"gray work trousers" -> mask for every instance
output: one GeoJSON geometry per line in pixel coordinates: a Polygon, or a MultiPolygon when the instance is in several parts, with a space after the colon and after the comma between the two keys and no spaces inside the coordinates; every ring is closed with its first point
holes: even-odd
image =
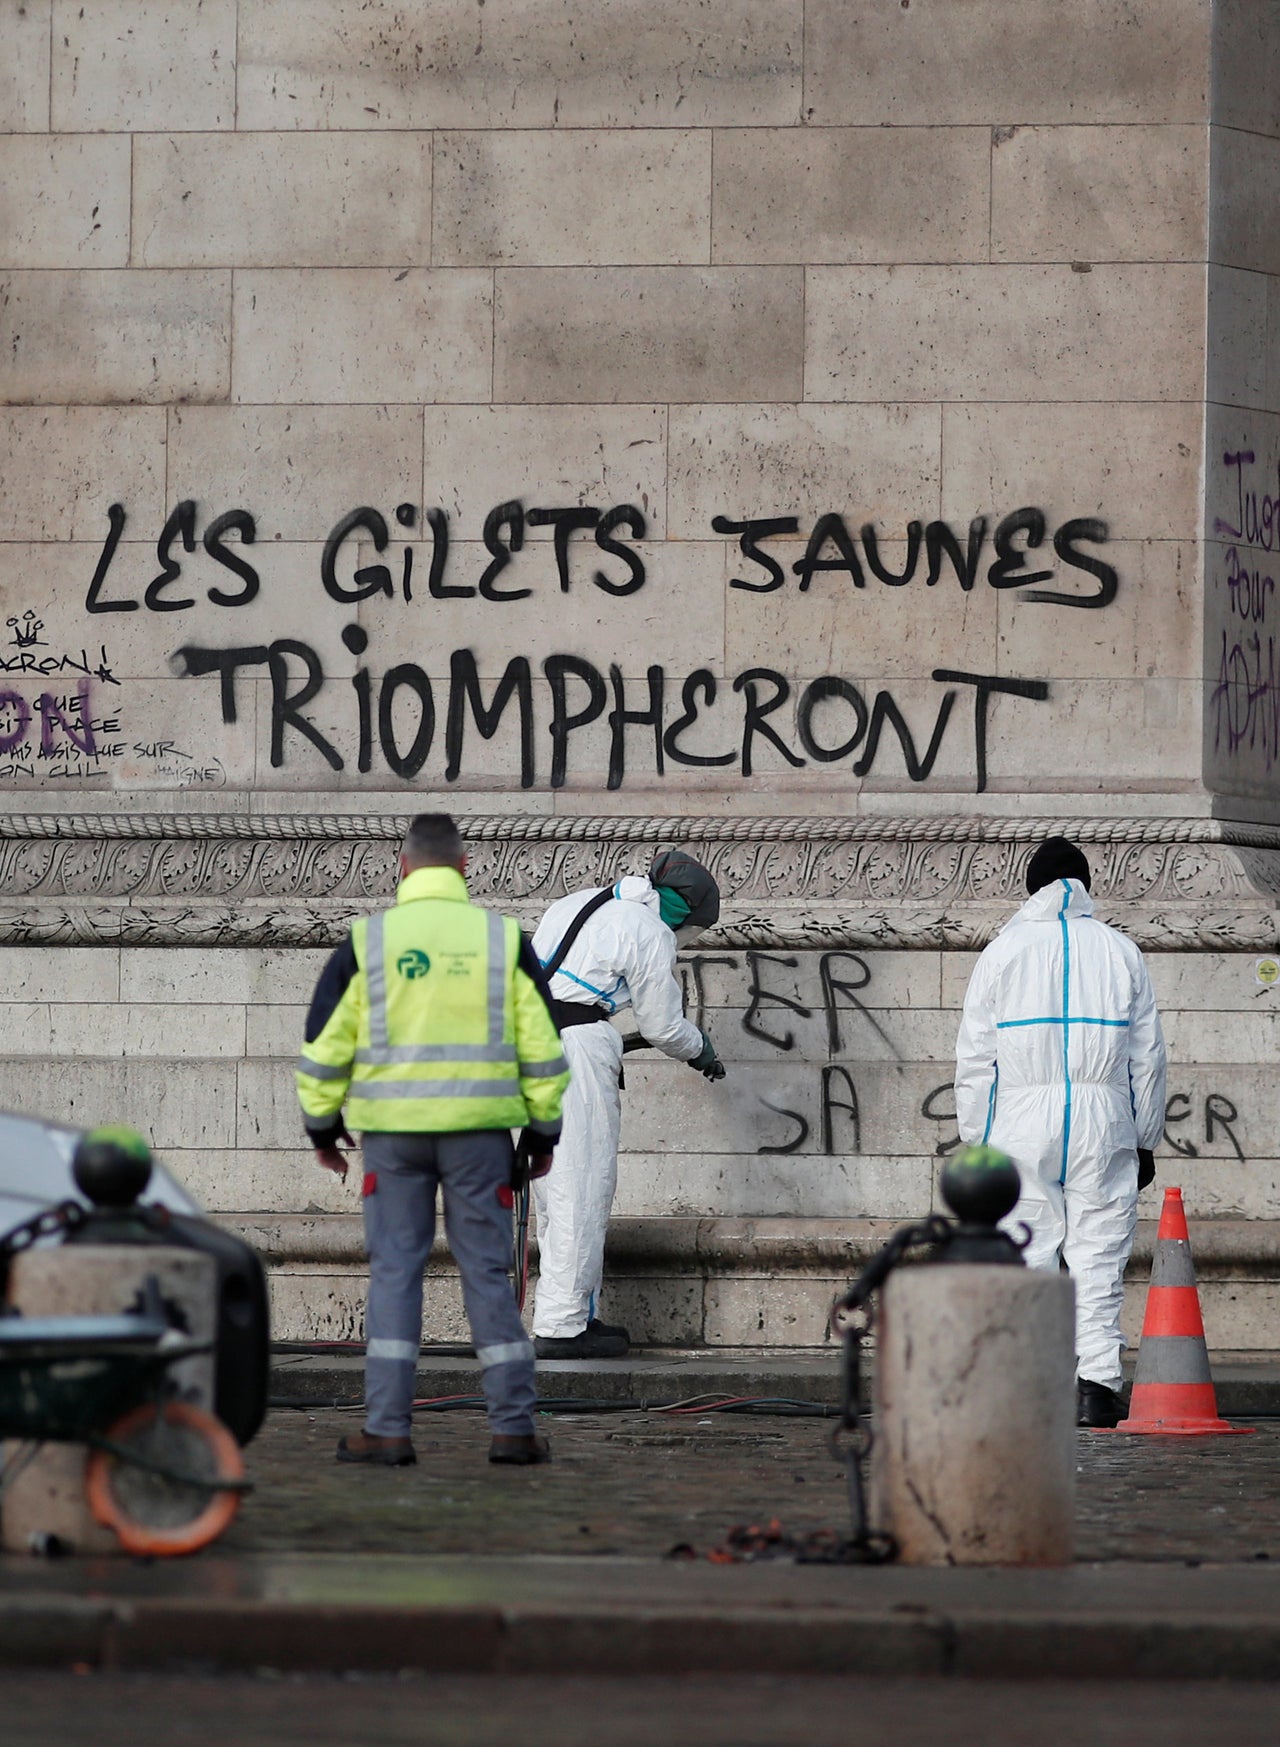
{"type": "Polygon", "coordinates": [[[512,1215],[496,1200],[499,1187],[509,1181],[514,1149],[506,1129],[450,1133],[366,1133],[363,1138],[365,1239],[371,1268],[366,1325],[366,1431],[381,1437],[409,1436],[416,1363],[420,1348],[423,1276],[433,1241],[437,1188],[443,1191],[446,1233],[460,1273],[465,1307],[478,1360],[491,1431],[506,1435],[527,1435],[535,1429],[534,1349],[521,1323],[508,1273],[512,1251],[512,1215]]]}

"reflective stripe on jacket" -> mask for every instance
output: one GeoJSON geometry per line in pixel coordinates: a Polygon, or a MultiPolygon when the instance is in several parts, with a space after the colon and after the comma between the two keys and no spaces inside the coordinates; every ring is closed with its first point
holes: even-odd
{"type": "Polygon", "coordinates": [[[523,1126],[555,1139],[559,1132],[561,1098],[569,1076],[558,1033],[545,999],[535,961],[514,920],[469,903],[463,877],[450,867],[416,869],[399,885],[396,908],[354,922],[349,941],[332,956],[317,986],[295,1079],[307,1129],[319,1144],[336,1132],[339,1111],[353,1130],[364,1132],[448,1132],[523,1126]]]}

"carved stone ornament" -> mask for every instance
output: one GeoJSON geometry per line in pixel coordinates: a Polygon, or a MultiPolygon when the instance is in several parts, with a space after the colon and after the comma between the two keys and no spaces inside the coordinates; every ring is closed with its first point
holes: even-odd
{"type": "MultiPolygon", "coordinates": [[[[658,845],[679,842],[714,871],[724,894],[723,918],[706,943],[736,948],[973,949],[985,945],[1025,895],[1024,872],[1030,853],[1047,835],[1065,834],[1088,848],[1099,911],[1150,950],[1274,951],[1280,938],[1280,829],[1203,819],[768,819],[478,816],[461,820],[469,846],[472,896],[534,923],[549,902],[566,892],[644,870],[658,845]]],[[[408,816],[11,815],[0,821],[0,938],[9,943],[267,946],[324,946],[339,941],[351,917],[386,904],[394,893],[396,853],[408,816]]]]}

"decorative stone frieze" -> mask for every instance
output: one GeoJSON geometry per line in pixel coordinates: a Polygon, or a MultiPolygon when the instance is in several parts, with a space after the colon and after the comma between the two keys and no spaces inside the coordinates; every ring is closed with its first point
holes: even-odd
{"type": "MultiPolygon", "coordinates": [[[[1152,950],[1266,950],[1278,941],[1272,898],[1280,889],[1280,828],[1198,819],[879,819],[547,818],[498,815],[466,819],[473,895],[534,920],[555,897],[642,867],[652,846],[678,840],[713,870],[727,899],[720,924],[707,941],[726,947],[969,949],[985,944],[1020,899],[1027,856],[1044,836],[1061,832],[1089,846],[1100,910],[1152,950]]],[[[408,816],[14,815],[0,823],[0,938],[10,943],[269,946],[325,944],[339,939],[352,913],[387,902],[394,889],[394,855],[408,816]]]]}

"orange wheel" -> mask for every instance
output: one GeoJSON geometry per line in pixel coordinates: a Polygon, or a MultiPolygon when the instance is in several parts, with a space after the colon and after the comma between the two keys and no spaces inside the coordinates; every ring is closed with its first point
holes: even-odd
{"type": "Polygon", "coordinates": [[[172,1401],[159,1412],[154,1404],[144,1405],[114,1423],[104,1434],[112,1443],[145,1461],[193,1477],[189,1480],[169,1479],[108,1450],[92,1451],[85,1468],[85,1493],[94,1520],[114,1531],[125,1552],[162,1557],[198,1551],[225,1531],[239,1508],[241,1492],[220,1487],[218,1482],[242,1480],[246,1471],[235,1438],[216,1417],[187,1403],[172,1401]]]}

